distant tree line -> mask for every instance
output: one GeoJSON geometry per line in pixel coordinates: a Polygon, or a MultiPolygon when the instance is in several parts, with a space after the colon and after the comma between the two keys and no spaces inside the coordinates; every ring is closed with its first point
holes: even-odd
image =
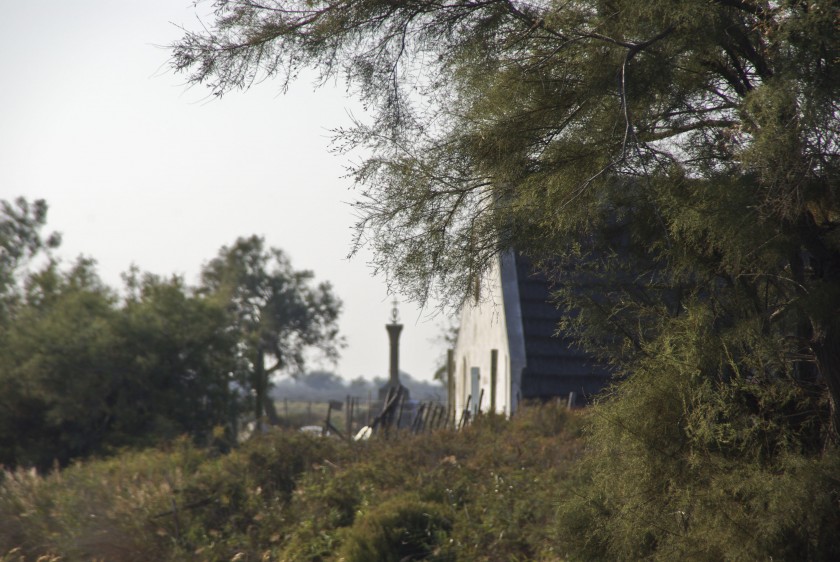
{"type": "MultiPolygon", "coordinates": [[[[370,395],[377,399],[380,388],[387,383],[387,378],[380,377],[366,378],[360,376],[348,381],[329,371],[313,370],[293,378],[287,378],[275,382],[271,395],[276,399],[325,401],[323,400],[343,400],[348,395],[356,398],[365,399],[370,395]]],[[[400,381],[409,391],[412,399],[423,400],[445,400],[445,387],[437,380],[430,382],[414,379],[409,373],[400,372],[400,381]]],[[[383,354],[383,365],[386,358],[383,354]]],[[[383,353],[385,348],[383,342],[383,353]]]]}
{"type": "Polygon", "coordinates": [[[266,248],[262,237],[240,238],[204,266],[199,287],[188,286],[180,276],[162,277],[133,268],[124,275],[124,289],[121,293],[100,281],[93,260],[81,257],[65,268],[51,254],[60,243],[60,236],[44,234],[47,210],[46,202],[0,201],[0,462],[7,467],[65,465],[74,458],[107,454],[124,447],[146,446],[187,433],[199,442],[232,437],[243,414],[262,420],[272,373],[302,370],[305,350],[315,349],[334,359],[343,343],[336,326],[341,304],[328,283],[314,284],[312,272],[293,270],[288,258],[278,249],[266,248]]]}

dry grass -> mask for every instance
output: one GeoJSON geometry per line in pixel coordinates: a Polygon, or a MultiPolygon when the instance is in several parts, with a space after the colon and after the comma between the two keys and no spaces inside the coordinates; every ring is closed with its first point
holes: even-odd
{"type": "Polygon", "coordinates": [[[391,548],[402,543],[381,534],[380,521],[396,521],[417,535],[416,543],[431,557],[441,560],[541,559],[552,550],[550,531],[556,499],[562,496],[566,471],[580,453],[579,416],[552,406],[536,409],[511,421],[484,416],[463,432],[442,431],[421,435],[400,434],[359,444],[308,436],[295,431],[274,431],[227,454],[198,449],[184,440],[162,449],[125,453],[112,459],[86,462],[43,476],[26,471],[5,472],[0,483],[0,552],[7,552],[0,562],[48,561],[231,560],[332,560],[343,547],[345,553],[391,548]],[[422,535],[425,518],[417,510],[391,509],[404,501],[437,513],[428,535],[422,535]]]}

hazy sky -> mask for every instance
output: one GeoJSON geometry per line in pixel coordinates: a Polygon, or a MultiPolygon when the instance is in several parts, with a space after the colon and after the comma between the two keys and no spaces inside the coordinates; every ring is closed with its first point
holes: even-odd
{"type": "MultiPolygon", "coordinates": [[[[349,344],[336,370],[342,377],[388,375],[387,338],[385,327],[391,307],[383,279],[371,277],[365,254],[347,261],[354,219],[348,203],[356,197],[349,179],[343,178],[348,157],[330,154],[330,129],[349,124],[348,113],[361,114],[360,106],[337,88],[315,90],[310,81],[300,81],[284,96],[276,83],[266,82],[245,93],[232,93],[220,100],[208,100],[204,88],[185,89],[183,78],[168,71],[166,46],[182,35],[177,25],[195,29],[198,24],[191,0],[40,0],[36,2],[6,2],[0,24],[0,198],[45,198],[49,205],[49,229],[63,233],[61,256],[68,262],[81,254],[95,258],[102,279],[113,288],[121,285],[120,275],[134,263],[142,270],[164,275],[178,273],[194,284],[202,265],[239,236],[258,234],[290,255],[294,268],[313,270],[317,280],[329,280],[345,304],[341,327],[349,344]]],[[[402,303],[402,368],[417,378],[430,378],[443,347],[435,341],[444,320],[402,303]]]]}

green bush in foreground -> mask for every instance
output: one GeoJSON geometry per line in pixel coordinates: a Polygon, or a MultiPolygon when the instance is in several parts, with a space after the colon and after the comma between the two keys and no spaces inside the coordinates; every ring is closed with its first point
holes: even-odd
{"type": "Polygon", "coordinates": [[[578,416],[550,406],[510,422],[485,417],[461,433],[445,432],[352,444],[280,430],[223,455],[179,441],[168,448],[126,453],[112,459],[79,463],[45,476],[23,471],[5,473],[0,486],[0,551],[9,561],[32,560],[47,554],[66,560],[339,560],[387,559],[387,553],[403,552],[400,557],[476,560],[523,557],[550,549],[551,497],[561,492],[562,475],[579,453],[578,416]],[[567,421],[545,425],[540,415],[567,421]]]}
{"type": "Polygon", "coordinates": [[[360,516],[346,534],[343,546],[340,550],[339,558],[351,562],[365,562],[369,561],[396,562],[437,558],[442,554],[441,547],[448,543],[447,539],[453,523],[446,515],[444,505],[421,501],[414,493],[395,496],[360,516]]]}
{"type": "Polygon", "coordinates": [[[33,471],[5,472],[0,488],[0,554],[20,549],[7,560],[35,560],[38,556],[59,555],[62,560],[134,560],[165,559],[172,546],[169,538],[160,525],[157,514],[165,511],[186,479],[190,478],[204,460],[204,452],[180,444],[169,451],[151,450],[141,453],[128,453],[115,458],[76,465],[42,478],[33,471]]]}
{"type": "MultiPolygon", "coordinates": [[[[721,560],[790,559],[831,560],[838,548],[840,513],[837,476],[840,462],[832,450],[816,460],[789,452],[768,465],[709,452],[704,458],[676,453],[658,461],[632,452],[627,443],[605,440],[606,431],[598,416],[618,415],[618,410],[600,407],[586,413],[570,412],[553,404],[527,408],[512,420],[484,415],[463,431],[393,436],[357,444],[285,431],[271,432],[226,454],[197,448],[184,439],[166,448],[127,453],[111,459],[79,463],[45,476],[23,471],[0,473],[0,562],[61,561],[204,560],[208,561],[377,562],[381,560],[522,561],[649,559],[721,560]],[[583,430],[590,448],[584,455],[583,430]]],[[[630,431],[633,418],[610,418],[630,431]]]]}
{"type": "Polygon", "coordinates": [[[182,560],[188,559],[227,560],[239,553],[254,551],[271,540],[270,528],[278,524],[279,508],[287,502],[299,473],[310,468],[312,462],[331,456],[336,442],[285,432],[272,438],[259,439],[227,455],[196,448],[185,441],[178,442],[168,449],[126,453],[112,459],[74,464],[65,470],[41,477],[30,471],[5,472],[0,490],[0,554],[18,548],[27,561],[49,553],[67,560],[182,560]]]}

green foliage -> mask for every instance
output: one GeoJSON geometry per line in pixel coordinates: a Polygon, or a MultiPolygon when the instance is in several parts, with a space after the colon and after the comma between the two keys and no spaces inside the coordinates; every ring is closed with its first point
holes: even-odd
{"type": "Polygon", "coordinates": [[[299,65],[318,65],[327,76],[342,70],[372,112],[371,122],[340,133],[349,147],[367,150],[354,178],[361,184],[359,241],[372,245],[376,263],[400,289],[423,301],[434,292],[461,302],[475,279],[500,250],[513,247],[533,257],[556,282],[558,303],[569,312],[562,331],[615,367],[617,383],[594,412],[585,499],[567,518],[586,540],[578,551],[592,558],[760,558],[789,556],[788,543],[819,560],[837,557],[823,530],[837,524],[836,507],[830,507],[838,486],[823,476],[836,459],[840,426],[840,65],[836,2],[632,1],[438,3],[424,0],[395,3],[384,0],[242,3],[217,1],[216,23],[174,45],[174,67],[219,93],[246,86],[261,73],[290,79],[299,65]],[[773,505],[772,487],[787,486],[800,504],[811,508],[808,527],[795,528],[773,505]],[[812,497],[788,479],[807,481],[817,487],[812,497]]]}
{"type": "Polygon", "coordinates": [[[3,474],[0,489],[0,554],[18,548],[27,561],[46,553],[70,559],[227,560],[234,558],[277,560],[374,560],[403,559],[476,560],[557,558],[549,536],[555,507],[566,492],[563,484],[571,464],[580,455],[579,418],[553,406],[526,409],[517,421],[479,417],[468,430],[350,443],[278,430],[262,436],[225,455],[196,448],[184,439],[166,449],[124,453],[115,459],[77,463],[46,476],[20,470],[3,474]]]}
{"type": "MultiPolygon", "coordinates": [[[[172,68],[220,95],[268,76],[287,84],[302,66],[317,68],[325,78],[342,73],[368,108],[371,122],[338,133],[345,146],[370,150],[354,176],[365,188],[356,204],[361,215],[359,240],[376,250],[375,261],[401,289],[421,299],[437,288],[442,297],[466,296],[470,282],[499,250],[511,245],[539,252],[550,239],[563,249],[600,229],[590,209],[619,180],[639,181],[649,192],[665,186],[672,195],[682,193],[681,176],[715,183],[743,177],[757,184],[746,204],[732,209],[741,219],[751,213],[774,229],[781,219],[797,223],[817,199],[833,210],[837,165],[837,35],[832,1],[782,5],[770,2],[559,2],[527,3],[500,1],[444,5],[426,0],[399,3],[380,0],[246,3],[216,0],[214,18],[202,32],[187,34],[173,46],[172,68]]],[[[655,213],[662,204],[653,192],[641,194],[655,213]]],[[[812,233],[824,241],[831,228],[825,222],[812,233]]],[[[653,231],[661,239],[663,223],[654,216],[653,231]]]]}
{"type": "Polygon", "coordinates": [[[439,559],[440,550],[451,528],[451,523],[444,514],[443,506],[421,501],[411,493],[393,497],[374,507],[360,516],[346,534],[345,543],[337,556],[350,562],[364,562],[371,561],[394,562],[414,560],[439,559]]]}
{"type": "MultiPolygon", "coordinates": [[[[637,369],[613,389],[612,394],[593,408],[589,452],[579,471],[578,499],[563,506],[558,527],[563,541],[575,545],[583,558],[724,559],[802,558],[812,560],[833,560],[838,554],[836,541],[828,538],[840,523],[839,484],[831,475],[840,457],[834,448],[814,454],[823,443],[813,411],[827,411],[819,396],[793,382],[783,370],[749,369],[750,364],[733,359],[754,343],[750,327],[740,327],[737,339],[733,334],[715,335],[714,319],[703,306],[694,306],[669,325],[672,331],[657,338],[637,364],[637,369]]],[[[749,357],[754,362],[763,356],[754,352],[749,357]]]]}
{"type": "Polygon", "coordinates": [[[255,392],[255,417],[261,425],[264,408],[269,405],[268,394],[271,374],[281,372],[295,374],[303,369],[305,353],[314,350],[319,350],[329,359],[336,359],[344,340],[338,335],[337,321],[342,305],[327,282],[312,286],[313,272],[305,270],[297,271],[293,269],[287,256],[278,248],[266,248],[263,238],[254,236],[247,238],[240,238],[230,247],[222,247],[218,256],[203,267],[201,292],[228,310],[230,328],[237,338],[239,351],[236,355],[238,382],[255,392]]]}
{"type": "Polygon", "coordinates": [[[0,554],[19,548],[22,561],[50,555],[70,560],[115,559],[133,560],[166,559],[171,543],[159,525],[157,514],[171,508],[172,495],[194,471],[203,455],[183,443],[169,450],[125,453],[114,459],[75,464],[67,469],[42,477],[33,470],[20,470],[4,473],[0,486],[0,516],[4,522],[0,536],[0,554]]]}
{"type": "Polygon", "coordinates": [[[231,440],[234,421],[242,410],[239,398],[232,390],[232,374],[236,370],[235,353],[237,340],[229,329],[228,317],[223,306],[216,301],[196,295],[177,277],[166,280],[148,274],[139,279],[133,271],[126,278],[130,293],[121,310],[120,321],[116,328],[120,341],[119,352],[122,377],[116,409],[122,413],[119,425],[113,428],[115,432],[123,431],[135,439],[145,438],[146,445],[187,433],[206,443],[214,427],[227,426],[231,440]]]}
{"type": "Polygon", "coordinates": [[[293,432],[262,437],[223,457],[206,459],[190,481],[181,488],[178,500],[186,509],[170,514],[164,521],[167,535],[177,543],[177,551],[185,557],[197,552],[204,559],[228,560],[238,552],[256,553],[275,552],[284,535],[283,530],[289,523],[288,503],[301,475],[326,460],[340,458],[341,443],[293,432]]]}
{"type": "Polygon", "coordinates": [[[313,561],[414,559],[462,561],[652,559],[730,560],[781,559],[835,560],[839,551],[835,533],[840,523],[839,457],[834,451],[817,459],[798,453],[779,454],[772,464],[758,460],[750,462],[710,449],[701,458],[687,447],[664,449],[655,461],[644,456],[653,444],[638,442],[630,432],[639,430],[647,416],[608,403],[585,413],[570,412],[557,405],[527,406],[512,420],[483,415],[462,432],[446,431],[353,443],[283,431],[269,432],[224,455],[180,440],[163,449],[124,453],[114,459],[80,462],[45,476],[23,470],[1,473],[0,488],[0,552],[15,562],[50,555],[70,560],[113,559],[142,560],[276,560],[313,561]],[[634,445],[640,453],[625,452],[634,445]]]}
{"type": "Polygon", "coordinates": [[[66,466],[72,459],[111,454],[124,447],[146,447],[188,434],[198,443],[235,443],[238,422],[244,410],[242,384],[250,385],[258,372],[263,383],[257,387],[265,398],[268,376],[277,369],[301,367],[305,350],[317,347],[333,358],[341,344],[335,325],[341,304],[326,283],[311,287],[311,271],[294,271],[280,250],[264,250],[261,238],[240,239],[234,247],[225,249],[204,268],[202,290],[191,289],[178,276],[166,279],[133,269],[125,274],[125,295],[121,298],[98,279],[94,261],[82,258],[65,270],[53,259],[40,264],[36,258],[59,243],[55,235],[44,240],[40,232],[46,222],[46,202],[18,200],[13,205],[3,201],[0,223],[0,387],[0,464],[10,467],[35,467],[43,471],[55,465],[66,466]],[[264,356],[272,356],[277,362],[269,368],[261,363],[264,356]]]}
{"type": "Polygon", "coordinates": [[[113,298],[94,276],[89,263],[81,262],[64,277],[52,266],[40,273],[28,289],[27,306],[18,309],[14,323],[6,332],[2,348],[0,377],[6,390],[0,398],[3,402],[0,426],[0,463],[9,464],[34,465],[44,469],[55,461],[64,464],[71,458],[90,454],[100,448],[113,412],[109,403],[114,387],[111,376],[116,366],[114,352],[118,342],[112,330],[116,317],[113,298]]]}
{"type": "Polygon", "coordinates": [[[92,261],[82,260],[64,273],[54,263],[28,277],[25,297],[15,309],[15,323],[6,329],[0,347],[0,377],[6,390],[0,398],[0,462],[8,466],[34,466],[45,471],[55,463],[63,466],[75,458],[108,453],[125,446],[150,445],[188,432],[200,440],[208,438],[215,425],[227,425],[236,413],[236,402],[229,389],[235,341],[226,331],[225,310],[208,300],[191,296],[180,280],[164,281],[149,275],[143,281],[133,280],[135,292],[123,303],[98,279],[92,261]]]}
{"type": "Polygon", "coordinates": [[[54,233],[44,238],[40,232],[46,224],[47,206],[45,200],[28,201],[21,197],[12,202],[0,200],[0,323],[4,324],[10,320],[11,308],[19,296],[18,291],[21,272],[32,260],[42,253],[60,245],[60,236],[54,233]]]}
{"type": "MultiPolygon", "coordinates": [[[[431,520],[438,521],[437,533],[421,534],[430,552],[429,560],[557,559],[557,551],[549,537],[556,506],[568,491],[565,482],[569,468],[580,453],[579,418],[554,405],[524,409],[522,416],[510,422],[496,416],[483,416],[461,433],[444,432],[413,438],[400,437],[363,444],[347,464],[326,464],[304,475],[290,507],[300,523],[289,530],[292,538],[282,553],[287,560],[324,560],[336,552],[372,560],[379,559],[369,551],[389,541],[380,530],[382,519],[400,516],[399,505],[416,506],[428,517],[415,519],[415,509],[405,514],[424,530],[431,520]]],[[[381,552],[391,552],[384,545],[381,552]]]]}
{"type": "Polygon", "coordinates": [[[272,537],[284,524],[283,510],[298,475],[316,462],[334,455],[335,442],[294,434],[284,434],[278,438],[255,440],[242,450],[223,456],[208,450],[201,450],[182,440],[165,449],[124,453],[113,459],[75,464],[64,470],[42,477],[31,471],[5,472],[0,483],[0,517],[4,522],[0,535],[0,553],[19,547],[27,559],[50,553],[72,560],[111,559],[142,560],[178,560],[198,558],[204,560],[229,560],[239,552],[263,552],[279,539],[272,537]]]}
{"type": "Polygon", "coordinates": [[[694,456],[678,453],[659,461],[658,479],[648,476],[646,459],[634,458],[616,447],[609,449],[613,461],[608,461],[605,446],[599,445],[594,455],[580,467],[578,496],[561,505],[556,525],[557,537],[576,557],[584,559],[645,558],[660,560],[686,559],[737,560],[775,559],[834,560],[838,554],[836,531],[840,522],[840,510],[837,503],[840,492],[836,479],[838,456],[834,451],[818,459],[810,459],[802,455],[786,455],[769,466],[729,459],[716,453],[694,456]]]}

